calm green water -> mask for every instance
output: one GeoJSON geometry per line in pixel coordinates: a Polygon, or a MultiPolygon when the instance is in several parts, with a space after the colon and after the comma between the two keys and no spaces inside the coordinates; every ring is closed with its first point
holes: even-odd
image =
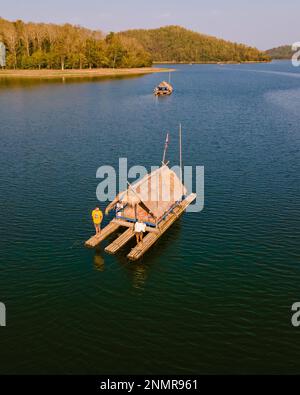
{"type": "Polygon", "coordinates": [[[175,89],[174,95],[157,100],[151,94],[153,88],[165,75],[151,75],[127,79],[85,81],[80,83],[0,81],[1,158],[0,185],[1,218],[0,223],[0,300],[7,306],[7,328],[0,328],[0,373],[300,373],[300,328],[291,327],[291,305],[299,300],[300,266],[299,220],[300,206],[300,132],[299,119],[300,97],[300,71],[286,62],[259,65],[213,65],[175,66],[178,70],[172,77],[175,89]],[[205,165],[205,208],[201,213],[185,214],[139,263],[129,263],[125,258],[128,248],[115,257],[104,254],[105,242],[98,251],[84,249],[82,244],[93,231],[89,212],[96,204],[96,169],[103,164],[116,166],[119,157],[127,157],[130,164],[153,165],[160,164],[166,129],[171,131],[169,158],[177,161],[177,124],[183,123],[184,133],[183,149],[185,165],[205,165]]]}

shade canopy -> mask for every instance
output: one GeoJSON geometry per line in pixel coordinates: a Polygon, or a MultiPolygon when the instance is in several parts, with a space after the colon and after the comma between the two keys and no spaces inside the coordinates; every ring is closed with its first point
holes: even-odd
{"type": "Polygon", "coordinates": [[[113,208],[118,201],[125,207],[123,215],[128,218],[135,218],[136,216],[143,220],[151,221],[155,220],[156,221],[164,215],[176,202],[181,201],[182,196],[186,194],[186,189],[174,171],[170,169],[167,165],[163,165],[163,166],[147,175],[137,182],[132,185],[125,191],[119,193],[115,200],[107,207],[107,211],[113,208]]]}
{"type": "Polygon", "coordinates": [[[158,88],[163,88],[172,89],[172,88],[171,84],[167,83],[169,82],[163,81],[158,85],[158,88]]]}

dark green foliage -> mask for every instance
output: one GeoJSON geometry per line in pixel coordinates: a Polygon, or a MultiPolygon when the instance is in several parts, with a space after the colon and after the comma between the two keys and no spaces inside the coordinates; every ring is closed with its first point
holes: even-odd
{"type": "Polygon", "coordinates": [[[294,53],[294,51],[292,51],[292,46],[290,45],[284,45],[286,46],[282,46],[270,49],[265,52],[273,59],[291,59],[294,53]]]}
{"type": "Polygon", "coordinates": [[[174,62],[233,62],[256,61],[270,61],[269,56],[255,48],[249,47],[242,44],[234,43],[188,30],[179,26],[167,26],[162,28],[147,30],[140,29],[138,30],[130,30],[125,32],[119,33],[120,36],[137,40],[142,45],[144,49],[152,55],[154,61],[161,62],[167,61],[174,62]]]}

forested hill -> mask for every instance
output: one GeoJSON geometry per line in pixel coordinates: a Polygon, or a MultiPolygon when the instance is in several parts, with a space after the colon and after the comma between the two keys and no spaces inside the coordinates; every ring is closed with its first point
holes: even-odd
{"type": "Polygon", "coordinates": [[[14,69],[38,69],[49,68],[51,69],[108,67],[112,68],[129,67],[139,67],[150,66],[152,62],[150,54],[146,52],[142,46],[133,38],[120,37],[112,33],[106,36],[100,31],[93,31],[82,27],[69,24],[62,25],[39,23],[25,23],[19,20],[14,22],[8,21],[0,17],[0,41],[5,44],[7,51],[7,58],[6,67],[14,69]]]}
{"type": "Polygon", "coordinates": [[[264,61],[271,60],[267,54],[254,48],[248,46],[227,41],[188,30],[179,26],[167,26],[162,28],[147,30],[140,29],[136,30],[130,30],[119,33],[122,37],[133,38],[143,45],[144,49],[151,54],[153,60],[158,62],[163,61],[186,62],[225,62],[264,61]]]}
{"type": "Polygon", "coordinates": [[[266,53],[273,59],[291,59],[294,53],[294,51],[292,51],[292,46],[290,45],[283,45],[285,46],[281,46],[267,50],[266,53]]]}

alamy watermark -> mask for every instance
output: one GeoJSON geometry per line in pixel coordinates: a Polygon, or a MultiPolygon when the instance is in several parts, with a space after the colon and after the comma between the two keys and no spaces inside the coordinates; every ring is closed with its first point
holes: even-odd
{"type": "MultiPolygon", "coordinates": [[[[176,193],[178,194],[179,183],[175,181],[174,173],[183,184],[186,189],[181,195],[187,195],[193,192],[197,193],[197,197],[193,204],[187,207],[187,212],[199,212],[203,210],[204,206],[204,166],[183,166],[182,170],[179,166],[174,166],[170,168],[171,172],[165,172],[162,177],[159,172],[155,173],[159,166],[151,166],[150,172],[154,175],[148,179],[150,181],[143,184],[143,196],[145,201],[162,202],[173,201],[176,193]]],[[[136,183],[149,174],[149,172],[144,166],[136,165],[128,169],[128,163],[127,158],[119,158],[119,162],[117,171],[113,166],[106,165],[99,167],[96,173],[96,177],[102,180],[97,186],[96,195],[99,202],[112,202],[118,193],[127,190],[130,182],[134,188],[136,183]]]]}
{"type": "Polygon", "coordinates": [[[292,56],[292,65],[295,67],[299,67],[300,65],[300,42],[295,42],[292,46],[292,51],[295,52],[292,56]]]}
{"type": "Polygon", "coordinates": [[[4,303],[0,302],[0,326],[6,326],[6,307],[4,303]]]}
{"type": "Polygon", "coordinates": [[[299,327],[300,325],[300,302],[295,302],[292,306],[291,311],[292,309],[293,314],[291,320],[292,325],[295,327],[299,327]]]}

